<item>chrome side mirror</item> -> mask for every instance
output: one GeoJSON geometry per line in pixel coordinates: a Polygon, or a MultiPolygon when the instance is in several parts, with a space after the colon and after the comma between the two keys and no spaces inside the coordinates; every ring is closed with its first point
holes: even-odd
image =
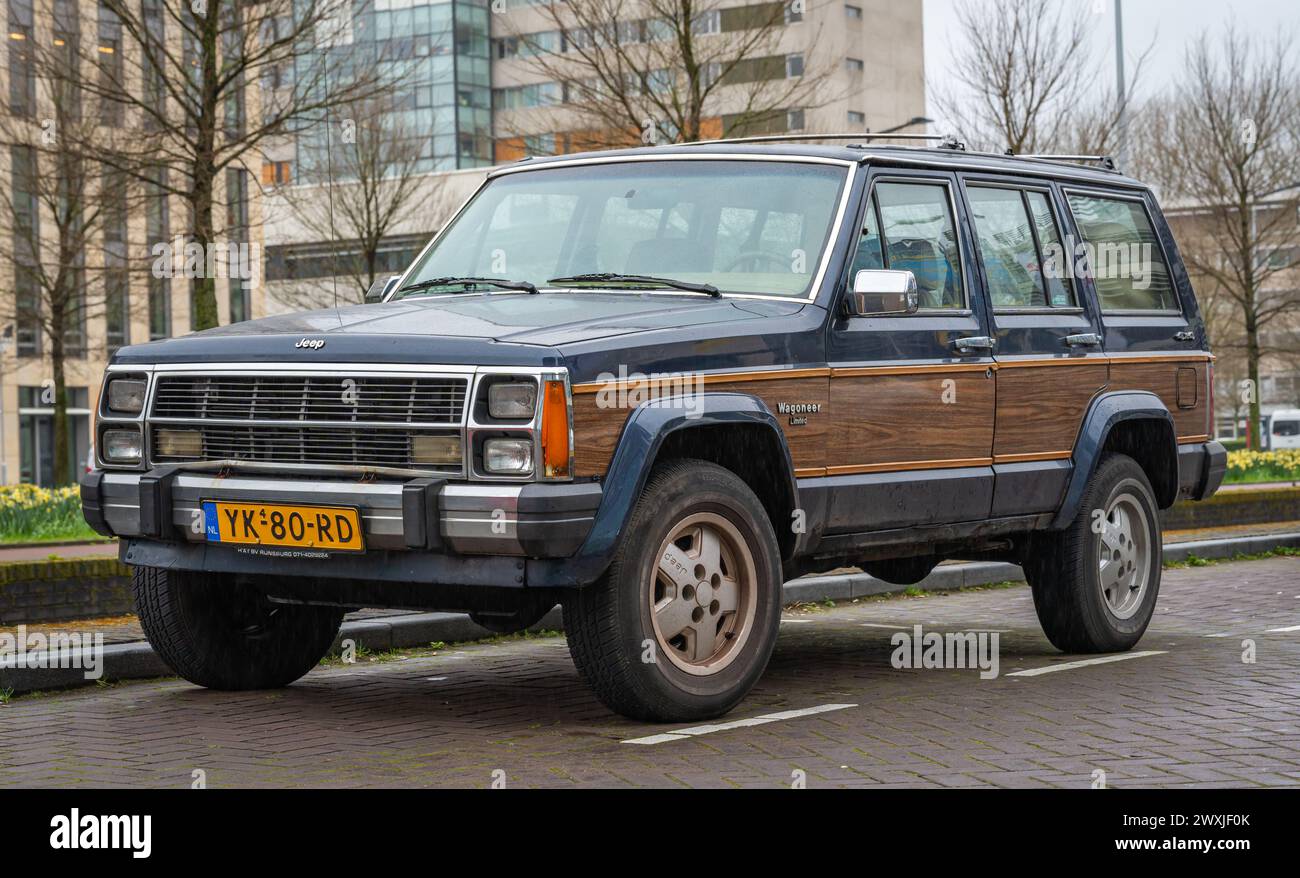
{"type": "Polygon", "coordinates": [[[855,275],[852,289],[846,298],[846,311],[849,316],[870,316],[907,315],[916,313],[919,307],[919,296],[915,276],[911,271],[899,270],[860,270],[855,275]]]}
{"type": "Polygon", "coordinates": [[[382,302],[387,295],[397,283],[400,279],[400,274],[386,277],[377,277],[365,294],[364,301],[367,304],[382,302]]]}

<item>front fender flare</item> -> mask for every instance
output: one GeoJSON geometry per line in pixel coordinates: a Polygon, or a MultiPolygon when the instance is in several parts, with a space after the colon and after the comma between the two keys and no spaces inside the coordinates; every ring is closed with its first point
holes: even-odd
{"type": "Polygon", "coordinates": [[[1157,395],[1148,391],[1114,391],[1096,396],[1085,417],[1072,454],[1073,471],[1060,508],[1050,525],[1050,529],[1062,529],[1071,523],[1078,513],[1083,493],[1098,465],[1107,440],[1114,426],[1124,421],[1141,419],[1158,421],[1167,426],[1169,460],[1174,461],[1176,482],[1177,441],[1172,416],[1163,402],[1157,395]]]}

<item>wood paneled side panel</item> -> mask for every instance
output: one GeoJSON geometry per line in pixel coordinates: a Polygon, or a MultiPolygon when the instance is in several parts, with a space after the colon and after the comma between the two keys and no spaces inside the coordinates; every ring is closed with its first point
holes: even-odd
{"type": "Polygon", "coordinates": [[[578,477],[600,476],[606,472],[629,412],[625,408],[601,407],[597,394],[575,394],[573,398],[574,464],[574,474],[578,477]]]}
{"type": "Polygon", "coordinates": [[[953,372],[929,371],[916,374],[867,374],[833,377],[831,385],[832,426],[827,446],[827,466],[865,466],[914,461],[988,459],[993,442],[995,382],[984,370],[953,372]]]}
{"type": "Polygon", "coordinates": [[[1074,365],[1026,366],[1002,367],[997,374],[997,408],[994,456],[1062,452],[1070,452],[1073,448],[1081,422],[1092,398],[1106,386],[1108,370],[1105,360],[1074,365]]]}
{"type": "MultiPolygon", "coordinates": [[[[1121,358],[1111,359],[1109,390],[1143,390],[1152,392],[1161,398],[1173,417],[1177,437],[1196,437],[1208,434],[1208,401],[1205,387],[1207,363],[1203,361],[1182,361],[1127,363],[1121,358]],[[1194,406],[1180,409],[1178,398],[1178,371],[1194,369],[1196,393],[1194,406]]],[[[1184,402],[1189,401],[1186,384],[1190,377],[1184,372],[1184,402]]]]}
{"type": "MultiPolygon", "coordinates": [[[[784,432],[796,469],[824,466],[825,448],[831,414],[827,406],[828,378],[819,376],[787,379],[721,381],[708,383],[703,390],[707,393],[737,392],[759,397],[771,411],[784,432]],[[797,416],[806,418],[807,424],[790,425],[791,416],[778,413],[778,403],[820,405],[820,411],[797,416]]],[[[574,393],[574,415],[575,475],[579,477],[601,476],[607,471],[630,410],[606,405],[614,396],[592,393],[574,393]]]]}

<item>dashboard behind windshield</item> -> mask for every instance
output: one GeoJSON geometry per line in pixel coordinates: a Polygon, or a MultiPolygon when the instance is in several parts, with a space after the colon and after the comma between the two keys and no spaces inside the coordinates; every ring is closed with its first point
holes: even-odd
{"type": "MultiPolygon", "coordinates": [[[[404,289],[437,277],[491,277],[530,282],[543,289],[551,278],[597,273],[653,275],[713,286],[726,293],[805,297],[810,289],[830,234],[846,177],[844,166],[801,162],[693,159],[618,162],[546,168],[502,175],[490,181],[459,214],[406,278],[404,289]]],[[[399,290],[393,298],[439,291],[426,289],[418,292],[399,290]]]]}

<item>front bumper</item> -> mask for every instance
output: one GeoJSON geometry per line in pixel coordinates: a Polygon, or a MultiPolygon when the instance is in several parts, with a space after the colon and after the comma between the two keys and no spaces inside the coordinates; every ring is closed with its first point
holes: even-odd
{"type": "Polygon", "coordinates": [[[82,510],[90,526],[103,535],[207,545],[203,529],[193,524],[202,520],[200,503],[207,500],[348,506],[359,508],[368,552],[420,553],[565,558],[577,551],[591,530],[603,493],[598,483],[465,483],[431,479],[400,481],[354,481],[234,475],[220,477],[168,467],[159,467],[144,473],[93,470],[81,478],[82,510]]]}

